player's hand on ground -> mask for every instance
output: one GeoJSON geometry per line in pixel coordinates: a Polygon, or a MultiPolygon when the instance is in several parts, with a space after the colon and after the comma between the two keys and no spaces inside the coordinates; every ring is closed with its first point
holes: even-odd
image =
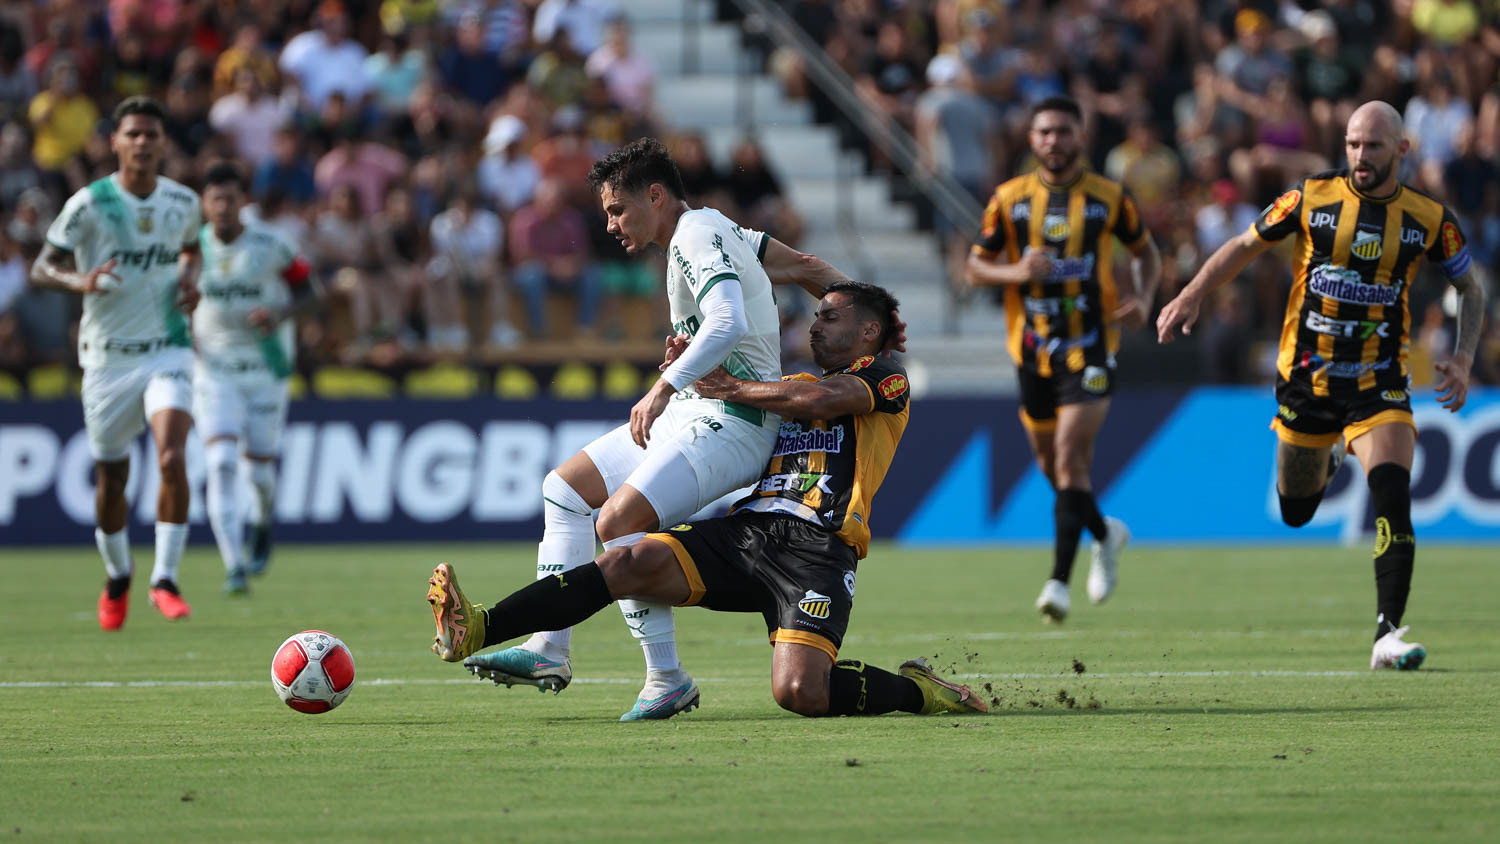
{"type": "Polygon", "coordinates": [[[1113,313],[1113,318],[1132,330],[1144,326],[1149,315],[1149,306],[1143,299],[1134,294],[1127,294],[1120,301],[1113,313]]]}
{"type": "Polygon", "coordinates": [[[675,391],[669,383],[663,379],[657,381],[642,399],[637,402],[630,412],[630,430],[633,441],[641,448],[646,448],[652,424],[663,412],[675,391]]]}
{"type": "Polygon", "coordinates": [[[893,328],[891,337],[886,344],[883,350],[885,354],[906,352],[906,331],[907,325],[900,317],[898,310],[892,310],[891,315],[893,328]]]}
{"type": "Polygon", "coordinates": [[[1435,388],[1438,394],[1437,399],[1441,405],[1451,412],[1456,412],[1462,408],[1466,402],[1472,360],[1457,354],[1451,361],[1440,361],[1435,364],[1435,369],[1439,377],[1435,388]]]}
{"type": "Polygon", "coordinates": [[[688,346],[690,338],[687,334],[680,333],[675,335],[670,335],[665,338],[666,346],[664,361],[658,367],[660,371],[664,371],[681,356],[688,346]]]}
{"type": "Polygon", "coordinates": [[[247,321],[263,336],[269,335],[274,329],[276,324],[275,316],[268,308],[258,307],[251,310],[247,315],[247,321]]]}
{"type": "Polygon", "coordinates": [[[179,281],[177,303],[178,307],[185,313],[190,313],[196,308],[201,296],[196,284],[184,279],[179,281]]]}
{"type": "Polygon", "coordinates": [[[117,264],[117,259],[111,258],[105,262],[84,275],[82,292],[88,294],[106,294],[116,289],[119,285],[119,279],[110,273],[117,264]]]}
{"type": "Polygon", "coordinates": [[[1028,281],[1044,281],[1050,278],[1053,270],[1053,257],[1047,253],[1039,250],[1034,250],[1025,254],[1021,259],[1020,263],[1028,281]]]}
{"type": "Polygon", "coordinates": [[[1176,331],[1180,327],[1184,336],[1190,335],[1192,328],[1199,316],[1200,304],[1195,297],[1183,292],[1166,305],[1157,318],[1158,343],[1169,343],[1174,340],[1176,331]]]}
{"type": "Polygon", "coordinates": [[[700,396],[712,399],[725,399],[735,379],[721,365],[695,382],[694,389],[700,396]]]}

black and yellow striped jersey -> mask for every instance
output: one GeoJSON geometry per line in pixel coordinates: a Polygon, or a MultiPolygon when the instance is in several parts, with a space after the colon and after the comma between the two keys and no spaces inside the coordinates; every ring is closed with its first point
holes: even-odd
{"type": "Polygon", "coordinates": [[[1051,185],[1036,171],[999,184],[984,211],[981,231],[971,251],[981,257],[1015,264],[1026,251],[1047,249],[1054,257],[1051,279],[1004,286],[1009,351],[1017,365],[1049,378],[1055,371],[1078,372],[1088,365],[1105,365],[1118,347],[1119,331],[1111,316],[1118,302],[1111,254],[1115,237],[1133,250],[1147,234],[1134,201],[1119,183],[1087,170],[1069,185],[1051,185]]]}
{"type": "Polygon", "coordinates": [[[811,380],[852,377],[860,380],[870,394],[870,410],[826,420],[783,420],[772,456],[758,484],[749,496],[735,503],[734,509],[790,513],[821,525],[854,549],[861,560],[866,555],[870,537],[869,523],[872,499],[887,473],[909,418],[909,387],[905,369],[889,358],[865,356],[819,379],[809,375],[787,377],[811,380]]]}
{"type": "Polygon", "coordinates": [[[1277,241],[1295,233],[1293,280],[1286,311],[1277,364],[1281,378],[1309,385],[1317,396],[1341,396],[1369,389],[1405,389],[1407,385],[1407,351],[1410,322],[1408,291],[1423,257],[1435,262],[1449,278],[1456,278],[1469,270],[1471,260],[1463,233],[1451,211],[1436,200],[1410,187],[1400,185],[1392,196],[1380,200],[1362,194],[1350,183],[1347,169],[1308,176],[1262,211],[1251,228],[1263,241],[1277,241]]]}

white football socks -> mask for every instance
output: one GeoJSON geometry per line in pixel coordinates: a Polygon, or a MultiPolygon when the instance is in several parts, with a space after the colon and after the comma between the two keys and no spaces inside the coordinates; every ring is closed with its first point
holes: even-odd
{"type": "Polygon", "coordinates": [[[158,521],[155,528],[156,556],[150,582],[153,586],[164,579],[176,585],[178,572],[188,536],[189,528],[188,524],[178,524],[158,521]]]}
{"type": "Polygon", "coordinates": [[[243,514],[238,501],[239,473],[239,450],[237,440],[220,439],[205,445],[205,460],[207,464],[206,497],[205,501],[208,518],[227,573],[232,572],[243,564],[242,551],[244,528],[243,514]]]}
{"type": "MultiPolygon", "coordinates": [[[[555,470],[543,479],[544,537],[538,547],[537,580],[564,572],[592,561],[595,555],[595,538],[592,508],[555,470]]],[[[554,660],[566,658],[570,654],[572,627],[556,631],[538,631],[520,646],[554,660]]]]}
{"type": "Polygon", "coordinates": [[[267,525],[273,520],[277,475],[275,462],[270,460],[254,460],[244,458],[245,470],[255,494],[252,498],[250,510],[250,523],[259,527],[267,525]]]}
{"type": "Polygon", "coordinates": [[[129,577],[132,572],[132,567],[127,526],[112,534],[107,534],[97,527],[95,531],[96,544],[101,554],[109,579],[119,579],[129,577]]]}
{"type": "MultiPolygon", "coordinates": [[[[670,606],[621,598],[617,603],[633,635],[641,642],[645,657],[649,682],[658,675],[675,675],[682,671],[675,641],[675,620],[670,606]]],[[[637,532],[603,542],[605,549],[633,546],[643,538],[646,534],[637,532]]]]}

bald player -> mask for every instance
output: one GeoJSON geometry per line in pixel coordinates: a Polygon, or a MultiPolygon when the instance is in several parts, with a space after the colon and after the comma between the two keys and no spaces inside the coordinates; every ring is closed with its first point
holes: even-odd
{"type": "Polygon", "coordinates": [[[1473,274],[1465,239],[1452,212],[1437,201],[1397,180],[1399,166],[1410,145],[1396,109],[1376,100],[1358,107],[1346,126],[1347,169],[1307,176],[1263,211],[1250,229],[1217,250],[1157,319],[1159,342],[1170,342],[1179,329],[1189,335],[1205,298],[1279,240],[1295,234],[1294,275],[1278,354],[1277,413],[1270,426],[1277,433],[1277,485],[1283,521],[1294,528],[1310,521],[1347,448],[1364,466],[1375,512],[1374,562],[1378,615],[1371,669],[1416,670],[1426,657],[1425,647],[1403,639],[1408,627],[1399,627],[1410,590],[1416,545],[1411,519],[1410,476],[1417,433],[1410,406],[1407,353],[1410,322],[1408,290],[1424,257],[1436,264],[1460,295],[1456,347],[1450,360],[1436,363],[1437,400],[1452,413],[1463,407],[1485,307],[1483,286],[1473,274]]]}

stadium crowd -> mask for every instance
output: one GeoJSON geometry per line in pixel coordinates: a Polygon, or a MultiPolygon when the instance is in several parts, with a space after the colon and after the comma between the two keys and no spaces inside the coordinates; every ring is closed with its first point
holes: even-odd
{"type": "MultiPolygon", "coordinates": [[[[651,58],[632,46],[630,25],[613,3],[599,0],[455,0],[195,2],[191,0],[62,1],[5,5],[0,17],[0,371],[71,362],[80,306],[77,296],[27,288],[27,269],[41,248],[47,226],[69,194],[114,169],[107,115],[116,102],[135,93],[155,95],[170,111],[167,175],[193,187],[213,160],[239,160],[252,190],[251,213],[290,234],[317,268],[330,306],[298,327],[303,364],[354,363],[386,367],[438,358],[485,359],[547,343],[576,350],[578,340],[614,341],[628,330],[659,343],[661,258],[630,259],[609,234],[585,177],[594,160],[626,140],[658,133],[651,58]]],[[[733,178],[710,162],[700,139],[687,136],[674,143],[694,197],[794,242],[797,224],[752,140],[736,151],[733,178]]]]}
{"type": "MultiPolygon", "coordinates": [[[[446,357],[484,359],[549,341],[657,335],[661,258],[629,259],[608,234],[583,177],[595,158],[627,139],[661,132],[651,58],[632,46],[630,25],[610,0],[56,0],[4,5],[0,17],[0,372],[72,361],[78,299],[27,287],[27,269],[64,197],[114,167],[104,115],[125,95],[159,96],[171,114],[168,175],[193,186],[208,162],[229,156],[242,161],[252,185],[253,213],[292,234],[317,267],[331,306],[299,326],[302,361],[390,365],[446,357]]],[[[1490,270],[1500,255],[1500,4],[1459,0],[1206,0],[1197,4],[1159,0],[778,0],[856,83],[860,95],[914,132],[930,156],[982,202],[995,183],[1024,168],[1026,106],[1054,93],[1077,95],[1088,116],[1091,162],[1130,188],[1167,259],[1159,306],[1189,279],[1201,260],[1296,178],[1342,163],[1341,128],[1355,104],[1378,97],[1402,108],[1414,145],[1403,178],[1458,210],[1478,263],[1490,270]]],[[[1203,377],[1217,381],[1261,380],[1268,375],[1289,281],[1287,260],[1273,252],[1218,296],[1198,347],[1203,377]]],[[[802,226],[753,140],[736,149],[728,171],[715,167],[699,137],[683,134],[671,143],[692,197],[794,245],[802,226]]],[[[1414,371],[1419,381],[1450,345],[1453,324],[1435,282],[1413,291],[1414,371]]],[[[805,76],[796,54],[768,48],[766,67],[828,123],[842,118],[805,76]]],[[[1477,383],[1500,383],[1500,321],[1491,320],[1474,376],[1477,383]]],[[[734,2],[719,0],[721,17],[740,14],[734,2]]],[[[864,142],[846,126],[846,144],[864,142]]]]}
{"type": "MultiPolygon", "coordinates": [[[[940,165],[982,204],[995,184],[1030,167],[1025,135],[1028,106],[1052,95],[1072,94],[1085,109],[1091,165],[1128,186],[1163,252],[1166,272],[1156,307],[1169,300],[1215,248],[1248,226],[1258,210],[1304,175],[1343,165],[1343,127],[1356,105],[1369,99],[1387,100],[1402,110],[1413,145],[1402,179],[1448,204],[1460,214],[1476,263],[1491,271],[1500,255],[1500,4],[1455,0],[1204,0],[1200,2],[1071,0],[780,0],[789,13],[853,79],[862,98],[914,133],[930,161],[940,165]]],[[[1273,252],[1218,295],[1198,348],[1203,379],[1226,382],[1270,379],[1290,278],[1286,254],[1273,252]]],[[[1413,380],[1431,379],[1431,362],[1452,348],[1453,315],[1444,311],[1440,281],[1413,290],[1413,380]]],[[[768,66],[793,96],[810,98],[821,119],[841,123],[838,111],[809,81],[800,57],[786,49],[769,51],[768,66]]],[[[1491,319],[1474,376],[1477,383],[1500,383],[1500,320],[1491,319]]],[[[862,144],[860,133],[844,122],[846,143],[862,144]]],[[[952,246],[960,256],[967,245],[961,234],[952,246]]]]}

